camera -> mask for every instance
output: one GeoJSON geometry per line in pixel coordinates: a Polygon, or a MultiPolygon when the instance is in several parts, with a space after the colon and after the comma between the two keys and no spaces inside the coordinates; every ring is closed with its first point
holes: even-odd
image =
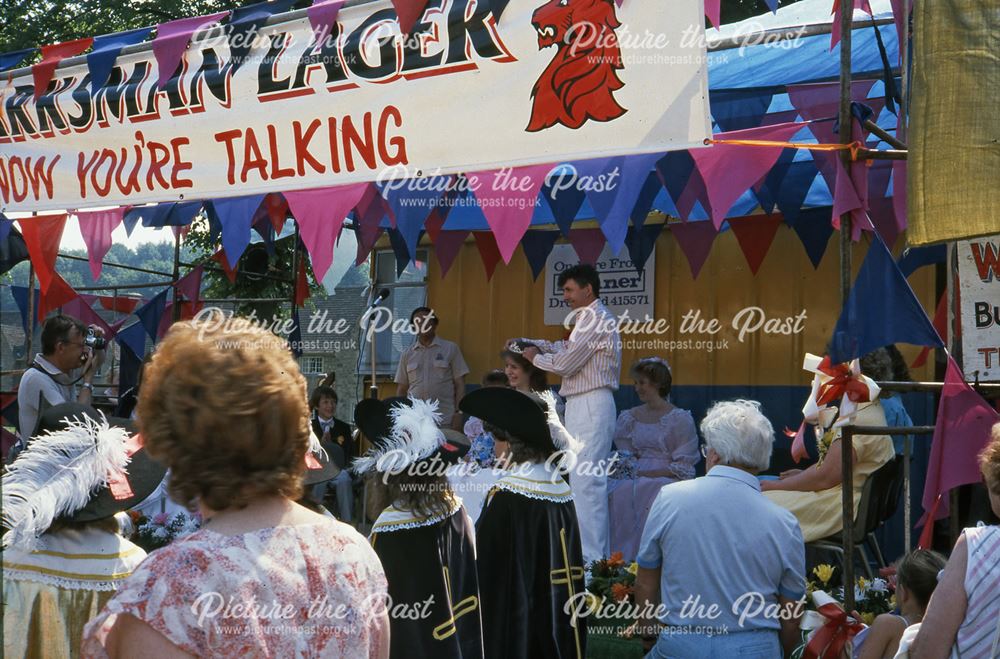
{"type": "Polygon", "coordinates": [[[107,344],[106,339],[96,333],[93,328],[88,328],[87,332],[84,339],[84,345],[85,345],[91,348],[95,351],[104,350],[107,344]]]}

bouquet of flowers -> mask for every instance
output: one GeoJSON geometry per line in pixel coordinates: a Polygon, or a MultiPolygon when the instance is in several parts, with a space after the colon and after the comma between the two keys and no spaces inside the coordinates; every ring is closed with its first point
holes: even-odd
{"type": "Polygon", "coordinates": [[[636,576],[638,569],[637,563],[626,564],[621,552],[614,552],[609,558],[596,560],[588,565],[591,577],[587,585],[587,591],[600,602],[607,600],[618,602],[625,601],[629,603],[634,603],[634,588],[636,576]]]}
{"type": "Polygon", "coordinates": [[[628,480],[636,478],[637,470],[637,456],[632,452],[625,450],[613,452],[611,459],[612,465],[607,477],[618,480],[628,480]]]}
{"type": "Polygon", "coordinates": [[[132,540],[146,551],[150,552],[165,546],[171,542],[196,531],[200,528],[201,522],[200,515],[180,512],[172,516],[167,513],[159,513],[150,518],[136,511],[129,511],[129,516],[132,520],[135,530],[132,540]]]}

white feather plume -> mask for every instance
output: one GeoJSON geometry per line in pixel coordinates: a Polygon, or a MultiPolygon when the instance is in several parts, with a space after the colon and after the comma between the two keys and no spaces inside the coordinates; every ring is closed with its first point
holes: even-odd
{"type": "Polygon", "coordinates": [[[4,548],[14,546],[26,550],[34,549],[38,538],[60,517],[74,513],[86,505],[95,491],[107,484],[108,476],[126,468],[130,460],[126,447],[129,435],[124,429],[110,426],[102,413],[100,421],[84,416],[70,421],[65,429],[44,434],[32,439],[2,476],[2,524],[8,531],[1,542],[4,548]]]}
{"type": "Polygon", "coordinates": [[[319,459],[328,461],[329,457],[326,451],[322,446],[320,440],[313,429],[310,429],[309,438],[309,444],[307,450],[307,452],[314,454],[319,459]]]}
{"type": "Polygon", "coordinates": [[[547,406],[546,417],[553,442],[557,450],[569,451],[578,455],[583,445],[576,438],[571,435],[562,423],[558,415],[555,396],[551,390],[547,389],[543,391],[537,392],[539,397],[545,402],[547,406]]]}
{"type": "Polygon", "coordinates": [[[410,398],[411,406],[397,405],[390,410],[392,431],[387,439],[376,448],[353,462],[352,469],[355,473],[362,474],[376,467],[380,471],[397,473],[409,466],[432,455],[446,440],[438,425],[442,417],[438,411],[438,401],[432,401],[410,398]]]}

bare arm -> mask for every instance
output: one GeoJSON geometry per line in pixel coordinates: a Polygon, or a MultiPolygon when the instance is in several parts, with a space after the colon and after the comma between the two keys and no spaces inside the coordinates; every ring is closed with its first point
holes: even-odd
{"type": "MultiPolygon", "coordinates": [[[[833,442],[822,462],[778,481],[762,481],[762,490],[820,491],[840,485],[842,481],[842,441],[838,439],[833,442]]],[[[857,452],[852,450],[852,456],[855,463],[857,460],[857,452]]]]}
{"type": "Polygon", "coordinates": [[[880,659],[884,656],[894,656],[898,647],[899,641],[906,626],[897,616],[890,614],[882,614],[876,618],[862,645],[861,652],[857,659],[880,659]]]}
{"type": "Polygon", "coordinates": [[[919,632],[910,650],[910,659],[947,659],[967,611],[968,600],[964,585],[968,561],[968,550],[964,533],[959,538],[944,570],[943,575],[932,595],[919,632]]]}
{"type": "Polygon", "coordinates": [[[161,659],[176,659],[193,657],[175,645],[159,632],[137,618],[128,614],[121,614],[116,619],[108,634],[106,648],[110,659],[141,659],[147,657],[157,657],[161,659]]]}
{"type": "Polygon", "coordinates": [[[388,611],[384,611],[379,617],[378,626],[369,655],[372,659],[388,659],[390,655],[390,627],[388,611]]]}
{"type": "Polygon", "coordinates": [[[779,635],[781,644],[786,656],[790,656],[792,652],[801,642],[800,621],[801,623],[801,611],[798,610],[798,601],[787,598],[779,595],[779,605],[783,613],[787,612],[788,616],[782,616],[780,623],[781,624],[779,635]]]}

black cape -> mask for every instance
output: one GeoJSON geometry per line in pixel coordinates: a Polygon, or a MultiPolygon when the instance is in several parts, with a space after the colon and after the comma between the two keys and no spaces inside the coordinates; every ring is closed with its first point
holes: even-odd
{"type": "Polygon", "coordinates": [[[581,542],[573,499],[558,502],[500,489],[493,492],[477,524],[478,565],[484,632],[485,655],[487,659],[583,659],[586,655],[586,620],[582,618],[572,621],[565,608],[568,601],[580,598],[585,586],[581,542]]]}
{"type": "MultiPolygon", "coordinates": [[[[446,518],[438,522],[413,528],[402,528],[387,518],[391,506],[377,520],[369,539],[381,561],[386,575],[391,602],[390,617],[390,659],[479,659],[483,657],[482,628],[476,567],[474,534],[470,520],[462,507],[446,518]]],[[[396,521],[406,516],[394,515],[396,521]]]]}

